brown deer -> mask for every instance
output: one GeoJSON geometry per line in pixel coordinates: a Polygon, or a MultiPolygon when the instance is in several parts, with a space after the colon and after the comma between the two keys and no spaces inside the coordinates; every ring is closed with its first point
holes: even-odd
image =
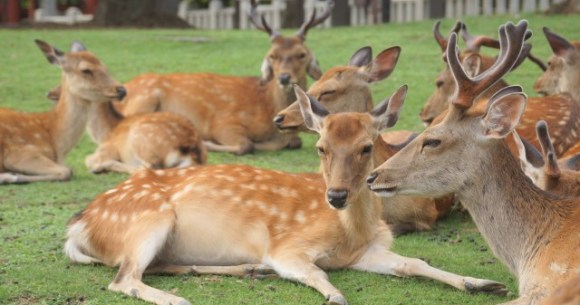
{"type": "Polygon", "coordinates": [[[306,36],[309,29],[329,18],[333,2],[329,1],[325,11],[318,18],[315,13],[300,29],[295,36],[285,37],[270,28],[264,18],[260,20],[257,14],[255,1],[249,18],[257,28],[266,32],[271,40],[271,46],[262,63],[262,78],[254,77],[227,76],[210,73],[168,74],[144,74],[127,83],[128,95],[120,105],[123,114],[128,116],[139,113],[160,111],[179,113],[189,118],[206,142],[208,150],[243,154],[258,150],[277,150],[287,147],[301,147],[300,139],[294,135],[279,134],[271,120],[277,113],[295,100],[292,84],[306,88],[306,74],[317,80],[321,74],[318,63],[313,53],[305,44],[306,36]]]}
{"type": "Polygon", "coordinates": [[[332,304],[345,305],[347,301],[337,288],[330,283],[324,270],[347,268],[400,276],[423,276],[442,281],[461,290],[478,291],[501,294],[506,292],[504,286],[493,281],[464,277],[436,269],[421,260],[406,258],[389,251],[392,238],[389,228],[380,218],[382,205],[364,185],[365,176],[373,167],[374,143],[381,129],[395,124],[406,93],[404,86],[370,113],[345,113],[330,115],[315,99],[311,99],[296,85],[297,100],[304,104],[307,125],[321,133],[318,147],[324,180],[242,165],[223,165],[161,170],[142,170],[116,187],[98,196],[88,207],[69,221],[65,251],[71,260],[81,263],[99,262],[111,266],[119,266],[119,272],[108,288],[157,304],[191,304],[184,299],[145,285],[141,280],[144,273],[192,274],[220,274],[263,277],[274,272],[283,278],[299,282],[316,289],[332,304]]]}
{"type": "Polygon", "coordinates": [[[434,196],[454,192],[470,213],[479,229],[495,254],[518,278],[520,297],[508,304],[536,304],[566,281],[579,275],[580,269],[580,237],[580,199],[561,198],[540,190],[524,174],[503,140],[515,129],[526,105],[526,96],[518,86],[507,87],[499,91],[490,99],[485,113],[472,109],[476,97],[508,73],[521,51],[524,41],[528,34],[526,20],[515,25],[508,23],[499,28],[501,47],[499,57],[492,67],[476,77],[467,76],[461,65],[456,49],[457,34],[451,33],[447,50],[447,60],[459,88],[443,122],[428,128],[398,153],[376,169],[367,179],[370,189],[383,196],[406,195],[434,196]]]}
{"type": "Polygon", "coordinates": [[[543,31],[552,50],[553,54],[548,62],[548,67],[538,80],[534,83],[534,90],[542,95],[551,95],[559,93],[570,93],[576,100],[580,99],[580,41],[569,42],[564,38],[552,32],[544,26],[543,31]]]}
{"type": "MultiPolygon", "coordinates": [[[[541,147],[535,135],[535,123],[542,119],[546,120],[550,126],[553,126],[550,136],[554,141],[554,146],[559,157],[580,140],[580,133],[575,131],[580,129],[580,104],[576,102],[573,97],[565,93],[542,97],[530,98],[522,119],[517,127],[518,134],[536,147],[541,147]]],[[[472,37],[467,31],[466,26],[461,23],[460,27],[464,38],[469,47],[467,51],[461,53],[460,58],[467,73],[474,76],[486,71],[494,62],[493,58],[479,54],[479,46],[484,45],[492,47],[500,45],[497,40],[483,36],[472,37]]],[[[453,99],[453,95],[456,89],[451,73],[444,73],[446,90],[437,90],[429,99],[423,110],[429,109],[428,120],[422,117],[425,123],[438,122],[446,116],[433,110],[443,111],[453,99]]],[[[488,99],[500,89],[508,85],[503,80],[499,81],[483,92],[475,101],[475,106],[484,112],[488,99]]],[[[519,66],[527,58],[536,58],[530,55],[531,45],[526,43],[511,70],[519,66]]],[[[438,31],[438,26],[434,32],[442,48],[446,44],[442,41],[446,41],[438,31]]],[[[517,156],[517,150],[510,136],[510,149],[517,156]]],[[[441,85],[438,81],[437,86],[441,85]]]]}
{"type": "Polygon", "coordinates": [[[69,180],[72,174],[72,170],[63,164],[66,155],[78,142],[83,135],[89,114],[98,106],[113,99],[122,99],[126,93],[125,88],[109,76],[105,66],[92,54],[88,52],[79,52],[65,53],[40,40],[35,40],[37,45],[50,63],[59,66],[62,71],[61,81],[62,91],[59,101],[52,110],[42,113],[22,113],[6,109],[0,109],[0,183],[22,183],[40,181],[62,181],[69,180]]]}
{"type": "Polygon", "coordinates": [[[545,121],[539,121],[536,126],[537,134],[542,149],[542,153],[537,152],[534,147],[528,144],[524,141],[514,132],[514,136],[518,147],[520,163],[524,172],[534,183],[537,186],[543,190],[565,196],[571,196],[580,197],[580,171],[572,170],[566,168],[566,164],[570,160],[565,160],[559,161],[556,156],[555,151],[548,132],[548,127],[545,121]]]}
{"type": "Polygon", "coordinates": [[[552,293],[542,301],[539,305],[580,305],[580,276],[579,276],[566,282],[559,287],[552,293]]]}
{"type": "MultiPolygon", "coordinates": [[[[126,118],[115,110],[111,101],[105,103],[101,103],[88,113],[87,131],[95,143],[99,145],[96,152],[86,157],[85,164],[93,173],[99,173],[111,171],[130,173],[142,167],[151,168],[185,167],[205,163],[207,157],[205,149],[193,125],[183,116],[172,113],[155,113],[141,114],[126,118]]],[[[48,92],[47,98],[58,102],[61,94],[60,86],[48,92]]],[[[86,51],[86,47],[78,42],[73,42],[70,52],[81,52],[86,51]]]]}
{"type": "MultiPolygon", "coordinates": [[[[331,113],[344,112],[370,112],[373,108],[372,94],[369,85],[386,78],[391,74],[395,67],[399,57],[401,49],[397,46],[386,49],[381,52],[373,59],[371,48],[367,46],[359,49],[351,57],[347,66],[341,66],[333,67],[323,74],[321,78],[310,87],[308,94],[317,98],[324,107],[331,113]]],[[[430,230],[433,224],[440,218],[447,215],[454,203],[453,195],[435,200],[424,198],[401,198],[385,201],[383,209],[383,218],[390,226],[393,233],[397,235],[415,231],[430,230]]],[[[406,132],[399,132],[395,134],[388,133],[380,136],[375,149],[376,164],[382,163],[399,150],[413,135],[406,132]]],[[[306,129],[298,101],[296,101],[277,115],[274,121],[280,130],[302,131],[306,129]]]]}

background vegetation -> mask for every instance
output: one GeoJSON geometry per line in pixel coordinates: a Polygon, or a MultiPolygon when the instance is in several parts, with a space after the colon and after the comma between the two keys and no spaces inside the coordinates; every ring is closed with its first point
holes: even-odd
{"type": "MultiPolygon", "coordinates": [[[[86,136],[67,158],[67,163],[74,168],[75,174],[71,182],[0,186],[0,304],[145,304],[117,293],[106,291],[106,287],[115,275],[117,269],[96,265],[74,265],[62,253],[66,222],[76,212],[82,209],[97,195],[127,178],[121,174],[95,175],[89,174],[83,164],[84,157],[96,148],[86,136]]],[[[27,111],[45,111],[52,105],[43,95],[59,83],[59,69],[49,65],[33,43],[33,39],[38,38],[66,50],[72,40],[80,40],[106,64],[114,77],[123,83],[144,72],[190,72],[207,71],[236,75],[259,75],[260,62],[269,45],[267,35],[255,31],[134,30],[0,30],[0,106],[27,111]]],[[[403,84],[408,84],[410,89],[397,129],[422,130],[418,116],[421,106],[434,88],[434,79],[443,66],[440,52],[431,35],[432,21],[401,25],[392,24],[370,27],[316,29],[309,32],[308,43],[319,59],[323,69],[346,63],[353,52],[364,45],[373,46],[375,53],[394,45],[400,45],[403,51],[397,69],[387,80],[373,86],[375,101],[381,100],[403,84]]],[[[436,231],[399,237],[394,244],[394,250],[404,255],[423,258],[435,266],[446,270],[471,276],[492,279],[506,283],[512,293],[517,294],[516,281],[492,255],[467,215],[457,212],[438,225],[436,231]]],[[[302,285],[279,279],[258,281],[214,276],[146,276],[145,282],[155,287],[173,292],[188,299],[194,304],[322,304],[324,300],[317,292],[302,285]]],[[[402,279],[352,271],[329,272],[331,280],[345,295],[351,304],[494,304],[507,301],[515,296],[502,297],[468,294],[429,280],[421,279],[402,279]]],[[[527,15],[477,18],[465,18],[472,33],[496,36],[497,27],[507,20],[528,19],[535,34],[531,41],[534,46],[533,53],[546,60],[551,52],[540,29],[545,25],[569,39],[578,38],[579,17],[550,17],[527,15]]],[[[210,154],[209,163],[243,163],[295,172],[317,170],[318,162],[313,144],[317,137],[303,134],[304,146],[300,151],[261,152],[239,158],[228,154],[210,154]]],[[[509,82],[522,84],[529,95],[533,95],[532,84],[541,71],[531,63],[527,62],[508,77],[509,82]]],[[[454,21],[445,20],[442,29],[449,29],[454,21]]]]}

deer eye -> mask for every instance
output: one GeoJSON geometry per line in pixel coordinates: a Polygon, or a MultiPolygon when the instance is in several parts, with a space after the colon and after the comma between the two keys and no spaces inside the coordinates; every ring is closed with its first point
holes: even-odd
{"type": "Polygon", "coordinates": [[[297,55],[296,58],[299,59],[303,59],[307,56],[306,55],[305,53],[301,53],[297,55]]]}
{"type": "Polygon", "coordinates": [[[274,54],[272,54],[268,57],[272,60],[278,60],[279,58],[280,57],[274,54]]]}
{"type": "Polygon", "coordinates": [[[321,93],[318,99],[320,100],[321,99],[325,96],[329,96],[337,92],[335,91],[337,90],[327,90],[329,91],[325,91],[321,93]]]}
{"type": "Polygon", "coordinates": [[[84,69],[80,71],[85,75],[90,76],[94,75],[93,74],[93,72],[89,69],[84,69]]]}
{"type": "Polygon", "coordinates": [[[318,154],[321,155],[321,156],[325,154],[325,150],[321,147],[317,147],[318,154]]]}
{"type": "Polygon", "coordinates": [[[429,147],[434,148],[440,145],[441,144],[441,140],[435,139],[425,139],[422,145],[422,149],[426,147],[429,147]]]}
{"type": "Polygon", "coordinates": [[[369,144],[369,145],[364,146],[362,152],[363,155],[367,155],[371,153],[373,148],[373,145],[369,144]]]}
{"type": "Polygon", "coordinates": [[[437,88],[441,88],[443,86],[444,82],[441,80],[440,80],[436,82],[436,86],[437,88]]]}

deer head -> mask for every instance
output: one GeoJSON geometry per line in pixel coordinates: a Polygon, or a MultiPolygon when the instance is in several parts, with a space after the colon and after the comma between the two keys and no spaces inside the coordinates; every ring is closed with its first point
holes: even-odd
{"type": "Polygon", "coordinates": [[[518,58],[524,42],[532,34],[527,29],[527,22],[523,21],[516,25],[509,23],[499,28],[501,50],[497,61],[487,70],[475,77],[468,76],[461,65],[457,47],[457,33],[452,33],[446,50],[447,60],[455,81],[457,88],[447,114],[441,123],[429,127],[408,145],[369,175],[367,183],[372,190],[384,196],[402,195],[435,196],[458,192],[467,185],[473,184],[472,179],[481,175],[481,171],[498,165],[491,161],[489,150],[498,147],[503,148],[507,158],[511,158],[505,144],[500,141],[514,129],[523,113],[527,99],[520,86],[505,87],[489,99],[485,114],[472,114],[469,110],[473,106],[475,98],[503,77],[512,67],[518,58]]]}
{"type": "Polygon", "coordinates": [[[331,114],[313,97],[306,94],[299,87],[295,87],[296,93],[305,124],[310,129],[320,134],[320,138],[316,144],[321,163],[321,168],[327,188],[326,197],[327,201],[333,208],[340,209],[345,208],[354,200],[358,198],[358,194],[364,187],[366,173],[370,172],[374,166],[373,161],[373,147],[380,134],[380,130],[394,126],[397,120],[408,88],[404,86],[378,105],[369,113],[339,113],[331,114]]]}
{"type": "Polygon", "coordinates": [[[553,54],[548,62],[548,67],[540,77],[534,84],[534,90],[542,95],[550,95],[567,92],[577,97],[580,92],[580,52],[578,49],[580,42],[575,45],[564,38],[550,31],[548,28],[544,27],[543,31],[553,52],[553,54]]]}
{"type": "MultiPolygon", "coordinates": [[[[385,49],[372,60],[372,49],[367,46],[356,51],[352,56],[347,66],[341,66],[330,69],[308,89],[308,94],[316,98],[330,113],[345,112],[368,112],[373,108],[372,96],[369,84],[385,79],[393,72],[399,57],[401,50],[398,46],[385,49]]],[[[281,131],[306,131],[298,102],[295,102],[283,110],[274,118],[274,122],[281,131]]]]}
{"type": "Polygon", "coordinates": [[[115,80],[110,77],[105,66],[92,54],[84,50],[87,50],[79,43],[72,45],[79,51],[65,53],[40,40],[34,40],[47,59],[49,63],[59,66],[63,72],[63,76],[61,87],[66,86],[68,92],[83,100],[90,101],[97,101],[106,102],[113,99],[117,99],[121,100],[126,94],[125,88],[115,80]]]}
{"type": "Polygon", "coordinates": [[[293,84],[297,84],[304,88],[306,87],[306,74],[310,75],[313,79],[319,79],[322,73],[317,60],[313,53],[305,44],[307,32],[311,28],[321,23],[329,17],[334,3],[333,1],[329,1],[325,11],[318,17],[314,11],[310,19],[303,24],[295,36],[289,37],[285,37],[280,34],[269,26],[264,17],[258,17],[257,10],[257,2],[253,0],[251,9],[249,13],[250,20],[255,27],[267,33],[271,40],[271,46],[262,63],[262,79],[265,83],[275,78],[278,85],[290,91],[293,84]]]}

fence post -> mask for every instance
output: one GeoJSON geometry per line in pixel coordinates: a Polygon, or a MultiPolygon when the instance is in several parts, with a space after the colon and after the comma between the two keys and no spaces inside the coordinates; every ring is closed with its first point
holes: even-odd
{"type": "Polygon", "coordinates": [[[505,14],[506,12],[506,1],[504,0],[496,0],[496,8],[495,13],[498,14],[505,14]]]}
{"type": "Polygon", "coordinates": [[[519,1],[510,1],[509,4],[509,13],[514,14],[518,13],[519,9],[519,1]]]}

